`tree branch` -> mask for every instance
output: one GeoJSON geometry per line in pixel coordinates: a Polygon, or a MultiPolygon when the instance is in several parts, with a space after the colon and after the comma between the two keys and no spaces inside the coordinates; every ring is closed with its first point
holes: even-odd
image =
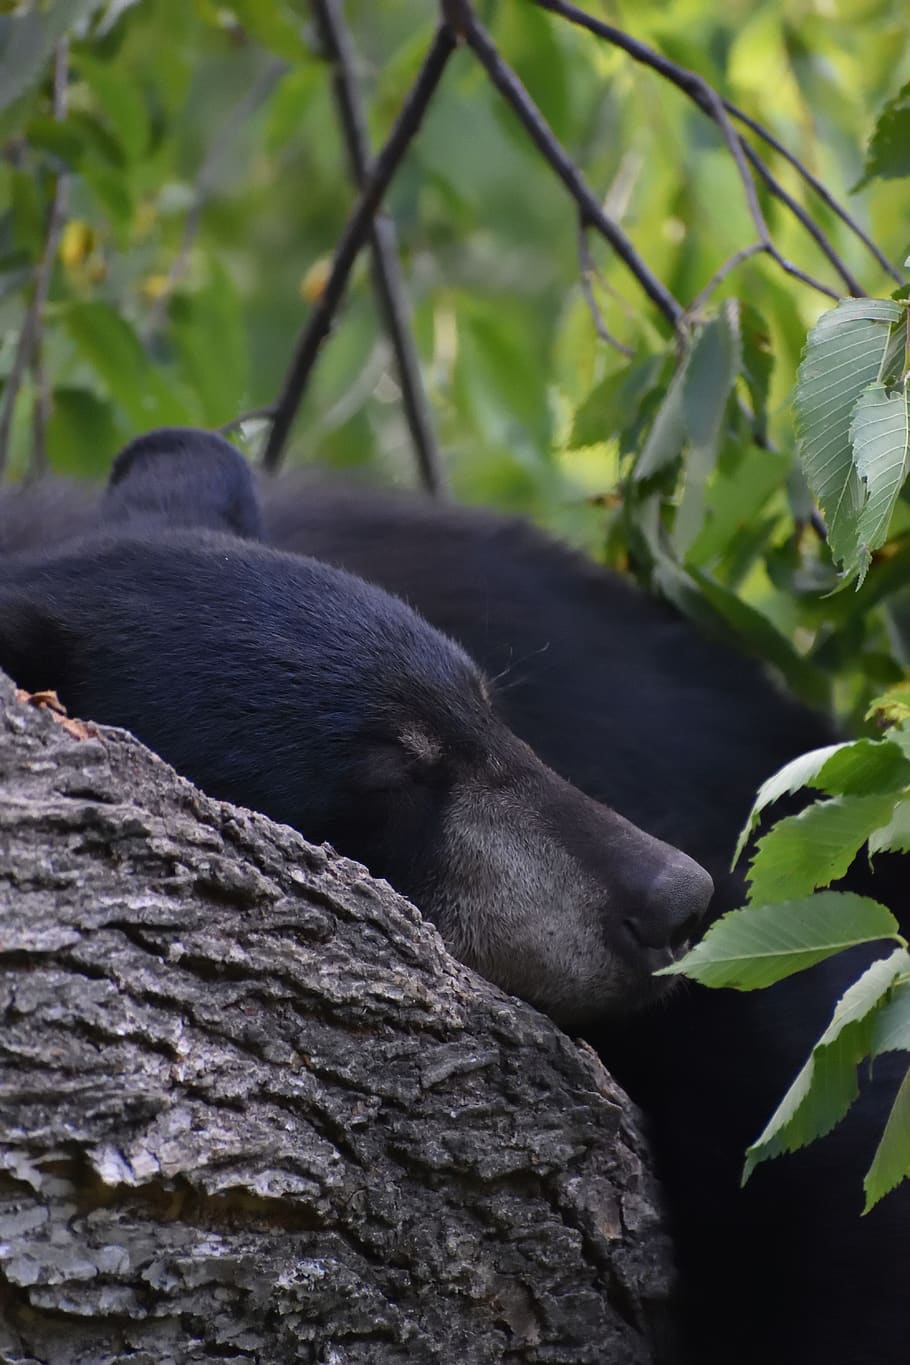
{"type": "Polygon", "coordinates": [[[714,289],[742,262],[765,251],[765,245],[761,242],[756,242],[737,251],[723,263],[693,299],[687,310],[690,315],[694,316],[703,308],[714,289]]]}
{"type": "MultiPolygon", "coordinates": [[[[851,216],[839,205],[825,188],[792,153],[788,152],[769,132],[730,101],[722,98],[697,74],[678,65],[621,30],[588,14],[567,0],[532,0],[538,6],[563,18],[627,53],[636,62],[648,66],[683,91],[703,112],[720,126],[732,154],[733,148],[719,112],[739,120],[779,152],[872,253],[879,264],[901,284],[903,280],[851,216]]],[[[734,135],[741,149],[764,180],[772,194],[784,204],[810,234],[836,270],[851,294],[862,297],[865,293],[826,235],[783,188],[762,159],[740,135],[734,135]]],[[[839,296],[778,254],[772,243],[769,252],[783,270],[834,298],[839,296]]],[[[743,168],[738,157],[734,155],[742,178],[743,168]]]]}
{"type": "Polygon", "coordinates": [[[456,39],[447,24],[440,24],[423,64],[386,142],[371,166],[358,201],[349,218],[334,256],[331,270],[323,292],[296,344],[290,367],[274,405],[275,415],[263,458],[263,467],[271,472],[277,468],[308,378],[344,293],[355,260],[370,235],[376,212],[396,171],[419,128],[426,110],[456,44],[456,39]]]}
{"type": "MultiPolygon", "coordinates": [[[[394,222],[380,212],[372,223],[370,236],[374,289],[394,353],[405,413],[423,485],[435,496],[446,493],[447,479],[426,397],[410,321],[410,310],[400,268],[394,222]]],[[[353,179],[358,189],[362,191],[368,174],[371,153],[362,98],[356,72],[356,56],[343,15],[342,0],[310,0],[323,51],[333,67],[332,83],[353,179]]]]}
{"type": "Polygon", "coordinates": [[[652,1365],[674,1353],[671,1249],[636,1111],[588,1047],[576,1045],[539,1012],[505,995],[448,956],[436,930],[386,884],[288,827],[204,796],[126,734],[59,718],[27,701],[0,675],[0,996],[4,1009],[0,1072],[0,1357],[22,1361],[310,1361],[595,1362],[652,1365]]]}
{"type": "Polygon", "coordinates": [[[634,356],[634,351],[623,343],[610,332],[605,323],[594,294],[592,283],[592,278],[599,275],[595,262],[591,253],[584,222],[580,218],[578,230],[578,248],[580,287],[593,322],[596,333],[606,344],[628,357],[634,356]]]}
{"type": "Polygon", "coordinates": [[[684,309],[645,263],[621,229],[608,217],[597,198],[556,138],[543,116],[516,75],[502,60],[492,40],[471,12],[466,17],[466,40],[484,67],[491,80],[517,115],[534,143],[580,206],[583,225],[594,227],[604,236],[639,282],[643,289],[674,329],[683,317],[684,309]]]}

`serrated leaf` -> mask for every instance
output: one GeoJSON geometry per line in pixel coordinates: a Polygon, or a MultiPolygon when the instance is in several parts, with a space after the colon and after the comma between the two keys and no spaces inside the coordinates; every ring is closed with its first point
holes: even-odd
{"type": "Polygon", "coordinates": [[[802,899],[744,908],[724,914],[684,958],[655,974],[660,975],[685,975],[711,987],[731,987],[742,990],[761,989],[828,958],[848,947],[896,937],[899,925],[891,911],[874,900],[849,892],[827,891],[802,899]]]}
{"type": "Polygon", "coordinates": [[[685,368],[685,362],[671,380],[664,398],[656,414],[641,453],[632,472],[632,481],[639,482],[651,478],[665,469],[680,455],[686,436],[682,399],[685,368]]]}
{"type": "Polygon", "coordinates": [[[873,132],[867,151],[863,177],[854,189],[858,189],[872,178],[898,178],[910,175],[910,81],[885,106],[873,132]]]}
{"type": "Polygon", "coordinates": [[[859,518],[857,534],[864,562],[868,565],[868,553],[884,543],[896,501],[907,476],[910,459],[910,418],[906,389],[889,390],[882,384],[872,384],[861,394],[854,411],[850,429],[850,438],[855,466],[866,487],[866,501],[859,518]]]}
{"type": "Polygon", "coordinates": [[[893,1051],[910,1051],[910,981],[903,980],[897,983],[891,991],[890,996],[875,1017],[870,1044],[870,1055],[874,1057],[893,1051]]]}
{"type": "Polygon", "coordinates": [[[794,794],[803,787],[815,785],[814,780],[829,759],[845,746],[841,744],[834,744],[810,751],[792,760],[770,777],[761,785],[747,820],[740,833],[733,856],[731,867],[735,867],[758,821],[760,814],[767,806],[788,795],[794,794]]]}
{"type": "Polygon", "coordinates": [[[689,444],[682,494],[673,527],[672,541],[678,557],[682,559],[701,528],[704,518],[705,493],[708,480],[716,464],[727,403],[741,365],[738,311],[734,300],[729,300],[720,315],[705,325],[697,336],[682,375],[682,413],[689,444]]]}
{"type": "Polygon", "coordinates": [[[787,1151],[794,1151],[830,1131],[843,1116],[858,1093],[857,1066],[869,1052],[875,1014],[897,976],[910,967],[910,958],[904,948],[898,948],[886,958],[875,961],[845,993],[837,1005],[831,1021],[760,1136],[747,1150],[743,1174],[744,1184],[759,1163],[787,1151]]]}
{"type": "Polygon", "coordinates": [[[869,850],[871,855],[884,851],[910,852],[910,801],[905,800],[898,802],[887,824],[873,832],[869,837],[869,850]]]}
{"type": "Polygon", "coordinates": [[[901,1082],[871,1166],[864,1179],[864,1188],[866,1199],[863,1212],[867,1213],[878,1201],[910,1173],[910,1070],[901,1082]]]}
{"type": "Polygon", "coordinates": [[[833,310],[823,315],[810,333],[798,374],[794,405],[800,463],[828,524],[828,541],[834,561],[841,563],[844,575],[852,574],[858,566],[861,555],[856,523],[865,501],[863,485],[854,465],[849,431],[854,408],[863,390],[881,379],[892,326],[904,319],[905,311],[899,304],[886,300],[844,300],[833,310]]]}
{"type": "Polygon", "coordinates": [[[875,719],[882,723],[893,724],[910,720],[910,683],[899,683],[871,701],[866,712],[865,719],[875,719]]]}
{"type": "Polygon", "coordinates": [[[839,797],[817,802],[795,816],[785,817],[760,839],[748,873],[750,903],[756,904],[800,897],[843,876],[859,850],[871,834],[890,819],[898,794],[894,791],[876,795],[839,797]]]}
{"type": "Polygon", "coordinates": [[[889,738],[881,740],[861,739],[835,747],[836,751],[824,764],[813,785],[830,795],[868,795],[887,792],[898,792],[910,782],[910,761],[900,744],[889,738]]]}

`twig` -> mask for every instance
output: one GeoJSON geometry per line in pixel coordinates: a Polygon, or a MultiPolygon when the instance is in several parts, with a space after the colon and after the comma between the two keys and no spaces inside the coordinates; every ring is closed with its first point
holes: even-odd
{"type": "Polygon", "coordinates": [[[860,225],[839,203],[820,180],[767,129],[730,101],[724,100],[725,107],[734,118],[741,122],[786,160],[824,203],[858,238],[885,271],[901,286],[907,281],[885,256],[878,246],[864,231],[860,225]]]}
{"type": "Polygon", "coordinates": [[[196,178],[194,198],[185,218],[180,244],[169,269],[164,286],[156,298],[150,310],[145,331],[147,341],[161,330],[168,302],[175,288],[187,271],[192,247],[198,233],[203,211],[213,189],[218,167],[232,144],[235,135],[245,122],[268,97],[277,83],[288,70],[288,63],[276,59],[267,65],[229,114],[219,133],[209,147],[196,178]]]}
{"type": "Polygon", "coordinates": [[[687,311],[690,316],[695,316],[705,304],[713,291],[739,264],[755,255],[763,253],[766,249],[762,242],[756,242],[739,250],[723,263],[694,298],[688,307],[687,311]]]}
{"type": "Polygon", "coordinates": [[[388,138],[372,165],[357,203],[349,218],[335,253],[331,270],[323,292],[296,344],[289,369],[275,405],[275,415],[263,458],[263,467],[271,472],[277,468],[307,380],[343,295],[356,258],[369,236],[375,213],[394,174],[419,128],[424,114],[456,44],[456,39],[447,24],[441,24],[388,138]]]}
{"type": "MultiPolygon", "coordinates": [[[[405,413],[423,485],[433,494],[440,497],[446,492],[447,480],[426,397],[410,322],[410,310],[400,268],[395,228],[391,219],[379,213],[373,221],[370,236],[374,288],[394,354],[405,413]]],[[[310,0],[323,51],[333,67],[333,89],[354,182],[359,190],[363,189],[369,169],[370,149],[362,98],[356,74],[356,58],[340,0],[310,0]]]]}
{"type": "MultiPolygon", "coordinates": [[[[57,175],[49,211],[43,251],[35,269],[32,297],[24,317],[11,370],[6,383],[0,415],[0,475],[6,467],[17,398],[26,372],[31,365],[35,378],[36,390],[33,414],[33,442],[28,475],[42,473],[46,465],[46,433],[50,411],[50,396],[47,378],[41,357],[41,329],[53,271],[66,214],[68,195],[68,176],[62,169],[57,175]]],[[[53,118],[58,122],[65,119],[69,53],[68,42],[65,38],[56,46],[53,74],[53,118]]]]}
{"type": "MultiPolygon", "coordinates": [[[[621,30],[588,14],[567,0],[532,0],[535,4],[581,27],[624,51],[634,60],[653,69],[680,89],[717,123],[718,103],[727,114],[740,121],[786,158],[806,182],[859,238],[883,268],[902,284],[903,280],[851,216],[834,199],[819,181],[761,125],[730,101],[722,98],[697,74],[678,65],[621,30]]],[[[865,293],[827,237],[782,187],[763,161],[744,139],[737,137],[740,146],[775,196],[792,212],[817,243],[852,294],[862,297],[865,293]]],[[[817,289],[819,284],[781,258],[778,263],[783,268],[817,289]]],[[[832,293],[821,285],[822,292],[832,293]]]]}
{"type": "Polygon", "coordinates": [[[486,70],[491,80],[515,112],[533,141],[579,205],[584,225],[594,227],[604,236],[639,282],[645,292],[675,330],[683,315],[683,308],[644,262],[622,230],[608,217],[595,195],[558,141],[517,76],[502,60],[490,37],[471,12],[466,21],[466,40],[486,70]]]}
{"type": "Polygon", "coordinates": [[[588,307],[596,333],[605,343],[628,357],[634,356],[634,351],[618,340],[607,328],[597,303],[591,281],[598,273],[588,243],[585,224],[580,217],[578,231],[578,246],[580,285],[583,297],[588,307]]]}

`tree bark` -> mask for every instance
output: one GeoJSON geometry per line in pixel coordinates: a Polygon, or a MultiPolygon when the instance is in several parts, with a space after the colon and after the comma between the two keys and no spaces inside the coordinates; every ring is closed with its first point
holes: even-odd
{"type": "Polygon", "coordinates": [[[672,1355],[672,1268],[656,1187],[633,1107],[591,1051],[453,960],[415,909],[356,865],[255,814],[209,800],[125,733],[66,722],[27,700],[0,678],[0,1362],[157,1365],[163,1362],[476,1363],[589,1362],[643,1365],[672,1355]]]}

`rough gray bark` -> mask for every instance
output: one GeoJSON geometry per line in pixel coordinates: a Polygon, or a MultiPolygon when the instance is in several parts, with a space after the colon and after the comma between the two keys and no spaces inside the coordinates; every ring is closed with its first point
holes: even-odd
{"type": "Polygon", "coordinates": [[[454,961],[414,909],[361,868],[256,815],[207,799],[121,731],[100,730],[81,739],[48,712],[20,699],[0,678],[0,1361],[62,1365],[220,1361],[356,1363],[653,1362],[667,1349],[671,1255],[631,1104],[588,1050],[454,961]]]}

